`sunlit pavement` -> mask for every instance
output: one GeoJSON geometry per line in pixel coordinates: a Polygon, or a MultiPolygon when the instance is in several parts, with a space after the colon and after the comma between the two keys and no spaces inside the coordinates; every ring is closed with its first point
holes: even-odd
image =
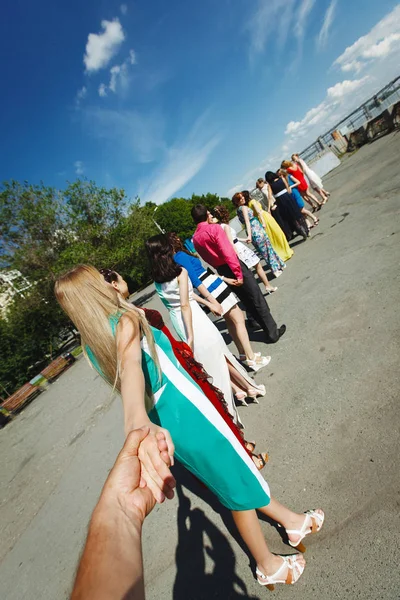
{"type": "MultiPolygon", "coordinates": [[[[311,599],[360,598],[371,600],[398,598],[399,582],[398,504],[399,408],[398,402],[399,378],[399,265],[400,134],[392,134],[361,149],[325,178],[325,186],[333,195],[319,215],[321,220],[307,242],[298,244],[284,274],[276,283],[280,290],[267,299],[278,324],[287,324],[287,332],[277,345],[264,346],[259,333],[254,334],[256,349],[272,355],[271,364],[256,375],[257,381],[265,384],[269,393],[259,404],[240,409],[248,439],[257,439],[257,449],[269,451],[270,461],[264,471],[274,496],[299,511],[320,506],[326,511],[326,523],[322,533],[307,539],[307,569],[297,586],[277,586],[279,598],[311,599]]],[[[92,507],[123,440],[121,403],[82,359],[0,432],[1,512],[0,597],[9,600],[50,600],[67,598],[92,507]]],[[[229,515],[214,502],[211,508],[202,489],[180,469],[177,476],[183,483],[180,498],[156,508],[143,528],[147,600],[198,600],[208,598],[263,598],[267,593],[254,580],[247,556],[229,532],[229,515]]],[[[292,549],[284,545],[276,529],[265,523],[261,524],[273,552],[292,553],[292,549]]],[[[147,306],[164,310],[150,288],[147,306]]]]}

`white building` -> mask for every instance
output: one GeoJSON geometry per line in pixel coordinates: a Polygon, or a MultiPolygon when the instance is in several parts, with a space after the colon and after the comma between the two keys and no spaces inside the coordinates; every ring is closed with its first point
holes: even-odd
{"type": "Polygon", "coordinates": [[[18,270],[10,270],[8,271],[0,271],[0,312],[4,317],[5,311],[16,295],[24,298],[24,292],[33,286],[18,270]]]}

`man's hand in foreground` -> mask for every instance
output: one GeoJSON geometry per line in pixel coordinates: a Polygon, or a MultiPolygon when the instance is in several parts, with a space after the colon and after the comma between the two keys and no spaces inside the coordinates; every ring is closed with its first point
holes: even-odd
{"type": "MultiPolygon", "coordinates": [[[[147,486],[142,476],[143,468],[138,456],[141,443],[148,437],[150,430],[147,426],[130,432],[105,483],[98,503],[93,513],[83,554],[80,562],[71,600],[113,600],[121,598],[128,600],[144,600],[143,568],[141,542],[142,525],[145,518],[154,507],[156,502],[153,493],[147,486]]],[[[162,432],[157,432],[156,437],[160,456],[168,468],[170,463],[167,440],[162,432]]],[[[163,479],[163,485],[170,489],[175,488],[175,480],[167,467],[167,474],[163,479]]]]}

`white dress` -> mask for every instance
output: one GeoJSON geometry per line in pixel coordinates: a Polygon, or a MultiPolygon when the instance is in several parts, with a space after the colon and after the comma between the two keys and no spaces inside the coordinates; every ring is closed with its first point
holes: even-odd
{"type": "Polygon", "coordinates": [[[301,157],[299,161],[304,172],[304,173],[309,181],[310,185],[315,189],[323,189],[323,183],[321,179],[316,172],[311,169],[306,163],[301,157]]]}
{"type": "MultiPolygon", "coordinates": [[[[220,332],[203,311],[193,297],[193,287],[189,278],[189,298],[192,315],[192,321],[194,340],[194,355],[196,360],[202,364],[205,370],[212,379],[212,383],[223,393],[229,411],[235,422],[241,424],[238,412],[234,402],[232,391],[229,371],[226,359],[233,365],[253,388],[259,389],[259,387],[235,358],[226,345],[220,332]]],[[[172,324],[181,340],[187,342],[187,334],[182,314],[178,278],[166,283],[155,283],[155,287],[163,303],[169,310],[172,324]]]]}
{"type": "Polygon", "coordinates": [[[225,230],[225,227],[229,227],[234,245],[238,255],[239,259],[246,264],[246,266],[250,269],[257,265],[260,261],[259,257],[255,253],[252,249],[240,241],[237,237],[236,231],[231,227],[229,225],[220,223],[221,227],[225,230]]]}

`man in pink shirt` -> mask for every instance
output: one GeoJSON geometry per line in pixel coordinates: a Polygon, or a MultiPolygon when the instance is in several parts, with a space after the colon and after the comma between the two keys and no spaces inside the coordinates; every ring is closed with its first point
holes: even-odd
{"type": "Polygon", "coordinates": [[[208,263],[217,270],[222,279],[240,299],[248,312],[263,330],[269,343],[275,343],[287,331],[284,324],[278,329],[267,304],[251,270],[238,258],[222,227],[209,221],[212,217],[206,207],[200,204],[193,207],[191,213],[193,219],[197,226],[193,239],[193,243],[198,254],[208,263]]]}

